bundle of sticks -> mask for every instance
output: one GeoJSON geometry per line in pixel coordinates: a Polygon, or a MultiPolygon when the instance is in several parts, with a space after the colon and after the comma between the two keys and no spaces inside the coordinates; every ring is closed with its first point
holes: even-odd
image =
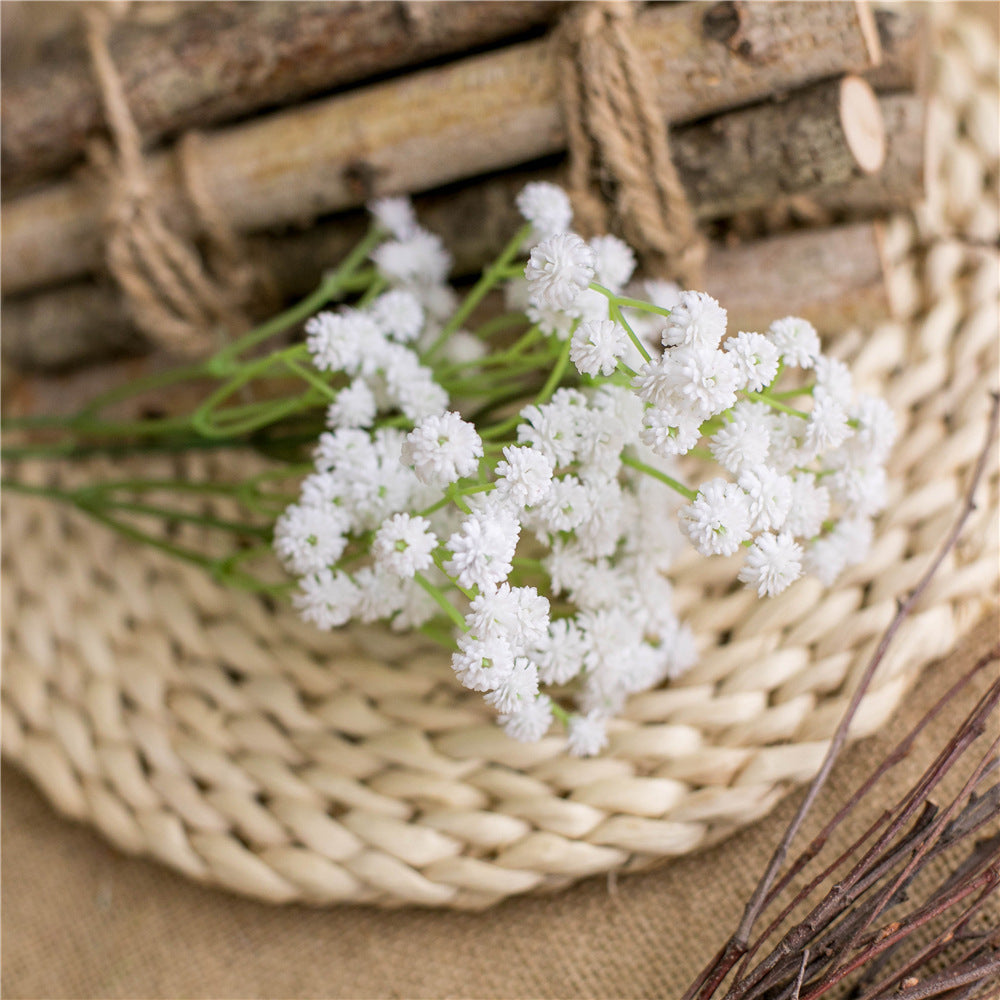
{"type": "MultiPolygon", "coordinates": [[[[116,26],[109,44],[132,115],[146,144],[148,173],[164,214],[175,229],[194,238],[198,224],[184,180],[177,137],[198,128],[196,175],[215,212],[241,236],[283,300],[301,295],[354,244],[364,229],[363,202],[383,194],[414,193],[419,217],[453,250],[458,274],[472,274],[496,253],[518,224],[512,196],[528,178],[559,178],[567,140],[558,98],[558,70],[546,35],[565,5],[531,0],[501,4],[429,1],[418,3],[186,3],[165,26],[148,17],[116,26]]],[[[920,200],[926,161],[923,11],[853,2],[728,2],[649,4],[636,16],[635,41],[648,65],[671,135],[672,154],[693,212],[711,239],[704,288],[726,302],[735,324],[747,329],[794,311],[829,329],[888,315],[879,218],[920,200]],[[763,211],[796,222],[795,228],[775,233],[747,226],[746,218],[763,211]]],[[[4,81],[2,106],[4,357],[27,369],[64,368],[146,346],[105,267],[102,189],[82,166],[88,142],[103,129],[102,105],[87,57],[66,42],[62,57],[25,67],[4,81]]]]}

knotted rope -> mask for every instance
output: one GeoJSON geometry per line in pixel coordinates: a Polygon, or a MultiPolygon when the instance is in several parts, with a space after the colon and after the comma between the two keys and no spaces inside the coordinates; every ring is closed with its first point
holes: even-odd
{"type": "Polygon", "coordinates": [[[144,160],[140,133],[128,105],[124,85],[110,54],[109,37],[113,21],[125,8],[102,4],[87,4],[83,11],[87,43],[114,148],[100,143],[91,148],[91,158],[104,181],[108,195],[106,250],[107,266],[123,291],[136,324],[158,345],[175,353],[193,356],[203,355],[216,348],[227,331],[231,335],[250,327],[244,310],[262,282],[235,235],[212,202],[198,167],[198,136],[188,132],[176,146],[176,160],[181,189],[186,195],[205,247],[204,257],[194,242],[168,224],[144,160]]]}
{"type": "Polygon", "coordinates": [[[571,5],[554,36],[558,61],[562,104],[569,145],[568,187],[574,205],[577,227],[586,235],[616,231],[633,246],[647,270],[678,280],[685,287],[698,287],[707,245],[695,226],[693,213],[670,156],[666,126],[641,57],[632,40],[634,7],[628,2],[590,2],[571,5]]]}

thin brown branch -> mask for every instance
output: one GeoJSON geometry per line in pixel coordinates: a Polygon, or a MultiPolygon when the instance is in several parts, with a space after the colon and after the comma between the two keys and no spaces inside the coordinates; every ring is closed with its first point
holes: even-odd
{"type": "Polygon", "coordinates": [[[905,600],[900,602],[895,616],[883,635],[857,686],[846,711],[837,728],[821,767],[814,778],[746,906],[739,925],[715,962],[707,966],[684,995],[684,1000],[708,1000],[748,949],[750,935],[788,854],[790,846],[828,778],[831,770],[846,742],[848,732],[862,700],[893,639],[904,621],[928,587],[947,555],[954,547],[968,519],[975,507],[975,496],[991,453],[996,432],[1000,397],[994,392],[986,439],[974,467],[963,503],[955,523],[943,542],[938,553],[914,589],[905,600]]]}

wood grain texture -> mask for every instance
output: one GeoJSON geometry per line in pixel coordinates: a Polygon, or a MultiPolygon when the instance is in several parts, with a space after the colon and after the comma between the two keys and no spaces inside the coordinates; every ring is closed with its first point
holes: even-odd
{"type": "MultiPolygon", "coordinates": [[[[371,196],[425,190],[487,172],[506,169],[559,151],[566,142],[557,100],[556,67],[545,41],[521,44],[260,118],[204,136],[195,165],[219,212],[237,231],[248,232],[286,224],[302,224],[322,215],[359,205],[371,196]]],[[[637,38],[668,119],[674,124],[756,101],[830,75],[869,68],[879,57],[870,9],[859,3],[773,3],[678,4],[648,8],[638,19],[637,38]]],[[[9,202],[2,220],[3,243],[2,280],[8,294],[58,283],[94,269],[101,256],[101,194],[81,180],[57,185],[9,202]]],[[[193,227],[174,156],[169,151],[150,158],[149,170],[168,217],[182,232],[193,227]]]]}

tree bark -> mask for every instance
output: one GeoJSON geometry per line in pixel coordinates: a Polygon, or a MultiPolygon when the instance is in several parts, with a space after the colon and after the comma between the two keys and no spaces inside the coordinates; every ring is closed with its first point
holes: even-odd
{"type": "MultiPolygon", "coordinates": [[[[889,304],[883,279],[880,238],[876,224],[865,224],[795,232],[729,248],[711,245],[705,268],[704,288],[728,309],[731,329],[763,329],[775,319],[791,314],[806,316],[822,332],[833,333],[848,325],[878,321],[889,316],[889,304]]],[[[5,302],[3,309],[3,361],[26,371],[64,370],[116,356],[137,354],[149,349],[132,324],[122,299],[107,285],[81,281],[62,288],[5,302]]],[[[324,267],[341,258],[364,228],[360,218],[345,226],[322,226],[301,235],[254,240],[254,250],[266,259],[284,298],[296,298],[318,285],[324,267]]],[[[444,214],[444,204],[423,207],[421,214],[429,224],[450,220],[445,239],[456,248],[456,272],[465,273],[481,268],[503,246],[503,234],[463,232],[469,217],[453,201],[451,210],[444,214]]]]}
{"type": "MultiPolygon", "coordinates": [[[[521,44],[261,118],[206,136],[190,159],[219,215],[238,231],[247,232],[308,220],[357,205],[374,196],[427,189],[490,171],[502,170],[561,150],[566,141],[557,98],[557,68],[546,41],[521,44]]],[[[859,2],[773,3],[680,4],[649,8],[640,15],[636,36],[670,122],[690,120],[714,110],[745,104],[844,70],[864,70],[879,58],[871,10],[859,2]]],[[[8,203],[3,216],[3,285],[9,293],[60,282],[92,270],[101,255],[102,192],[82,181],[57,185],[8,203]]],[[[193,229],[190,206],[183,192],[178,161],[168,152],[149,158],[149,175],[173,224],[182,232],[193,229]]]]}
{"type": "Polygon", "coordinates": [[[685,188],[699,218],[720,218],[747,208],[764,205],[781,196],[841,184],[878,171],[885,162],[886,132],[877,98],[868,84],[858,77],[849,76],[837,81],[818,84],[793,94],[783,101],[752,106],[676,132],[672,144],[672,154],[685,188]]]}
{"type": "Polygon", "coordinates": [[[918,95],[906,93],[879,94],[878,100],[886,127],[887,145],[885,164],[878,173],[855,177],[843,184],[831,186],[815,193],[813,197],[817,204],[830,211],[866,215],[884,215],[890,212],[910,209],[924,197],[928,185],[927,171],[929,162],[928,100],[918,95]]]}
{"type": "MultiPolygon", "coordinates": [[[[128,104],[147,144],[190,128],[201,128],[306,98],[347,84],[547,27],[557,19],[563,4],[538,0],[511,0],[501,3],[431,0],[395,2],[312,2],[198,2],[187,4],[169,21],[160,24],[142,4],[113,31],[109,48],[123,81],[128,104]]],[[[88,57],[78,39],[61,41],[70,50],[57,61],[45,61],[6,80],[0,100],[4,127],[0,143],[0,161],[6,185],[14,185],[67,167],[82,158],[88,137],[101,130],[104,122],[100,97],[88,57]]]]}
{"type": "Polygon", "coordinates": [[[930,35],[927,4],[914,4],[892,3],[875,6],[874,12],[882,53],[881,63],[864,74],[866,78],[878,93],[910,91],[923,95],[926,91],[930,62],[930,35]]]}

